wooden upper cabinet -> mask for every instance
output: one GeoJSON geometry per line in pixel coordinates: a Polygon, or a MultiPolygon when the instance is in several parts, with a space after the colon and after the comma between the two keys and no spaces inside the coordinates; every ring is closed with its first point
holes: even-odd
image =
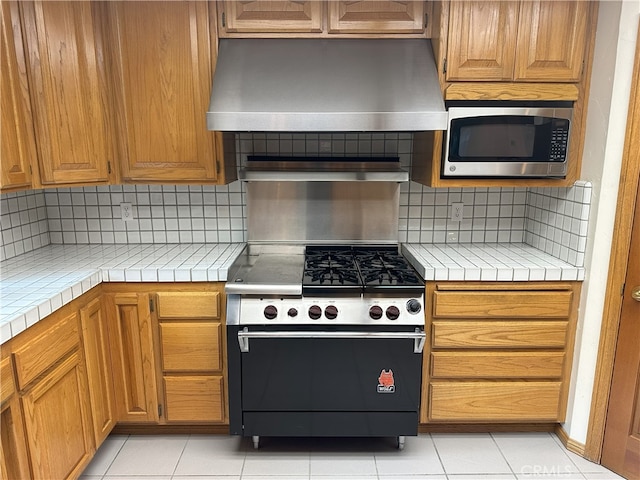
{"type": "Polygon", "coordinates": [[[518,37],[518,48],[515,65],[514,81],[554,81],[579,82],[581,74],[587,35],[586,31],[588,19],[589,3],[577,1],[526,1],[521,4],[518,37]]]}
{"type": "Polygon", "coordinates": [[[515,44],[517,32],[518,3],[510,1],[455,1],[450,3],[449,32],[446,79],[450,81],[465,80],[488,80],[492,81],[511,80],[513,72],[515,44]]]}
{"type": "Polygon", "coordinates": [[[23,12],[28,59],[31,101],[35,123],[35,131],[40,154],[39,161],[40,180],[43,185],[107,183],[110,178],[108,162],[113,156],[112,140],[113,135],[109,120],[108,92],[102,55],[101,2],[80,1],[68,2],[47,1],[19,2],[23,12]]]}
{"type": "Polygon", "coordinates": [[[294,1],[290,0],[281,1],[261,0],[240,1],[232,0],[225,0],[221,2],[220,21],[221,33],[227,32],[232,33],[295,32],[321,32],[323,27],[322,8],[322,3],[317,0],[294,1]]]}
{"type": "Polygon", "coordinates": [[[115,52],[114,67],[114,84],[118,87],[117,99],[120,112],[118,129],[121,140],[121,174],[124,181],[203,181],[216,179],[214,135],[206,129],[205,114],[208,106],[212,72],[212,53],[207,2],[118,2],[110,3],[112,45],[115,52]]]}
{"type": "Polygon", "coordinates": [[[513,81],[536,82],[579,82],[587,39],[586,32],[590,7],[588,2],[564,1],[507,1],[451,1],[450,6],[446,81],[513,81]]]}
{"type": "Polygon", "coordinates": [[[418,1],[328,1],[328,33],[418,33],[423,32],[425,27],[424,10],[424,2],[418,1]]]}
{"type": "Polygon", "coordinates": [[[14,1],[8,2],[3,1],[0,5],[0,63],[0,69],[2,73],[1,92],[1,123],[0,155],[2,159],[0,175],[0,190],[4,192],[12,190],[28,188],[32,186],[31,167],[31,162],[36,162],[37,155],[29,97],[25,57],[18,6],[18,2],[14,1]]]}

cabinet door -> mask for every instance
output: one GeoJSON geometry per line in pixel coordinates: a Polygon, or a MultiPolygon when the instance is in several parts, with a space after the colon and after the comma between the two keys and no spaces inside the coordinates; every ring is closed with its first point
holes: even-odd
{"type": "Polygon", "coordinates": [[[89,414],[89,403],[86,388],[86,379],[79,352],[75,351],[53,370],[23,395],[22,401],[33,476],[38,479],[54,479],[77,478],[90,460],[93,454],[92,429],[89,414]]]}
{"type": "Polygon", "coordinates": [[[322,32],[322,5],[320,1],[314,0],[304,0],[300,1],[288,0],[277,1],[273,0],[224,0],[219,7],[219,12],[222,37],[224,32],[235,33],[296,33],[322,32]]]}
{"type": "Polygon", "coordinates": [[[19,399],[15,388],[10,358],[4,358],[0,364],[0,380],[1,384],[0,397],[0,478],[8,480],[18,480],[30,478],[21,409],[19,399]]]}
{"type": "Polygon", "coordinates": [[[30,107],[25,58],[18,7],[18,3],[14,1],[8,2],[3,1],[0,5],[0,71],[2,71],[2,82],[0,82],[1,110],[0,124],[2,125],[0,144],[0,155],[2,159],[0,177],[0,190],[5,191],[31,187],[32,182],[30,168],[31,161],[36,162],[36,150],[32,116],[30,107]]]}
{"type": "Polygon", "coordinates": [[[580,80],[586,43],[586,29],[588,20],[589,2],[571,1],[526,1],[521,4],[514,79],[524,81],[576,82],[580,80]]]}
{"type": "Polygon", "coordinates": [[[113,156],[113,131],[109,122],[109,99],[102,55],[102,35],[99,23],[101,2],[79,1],[67,2],[36,1],[20,3],[23,10],[28,51],[31,94],[37,142],[40,155],[39,169],[42,185],[82,183],[106,183],[109,179],[108,162],[113,156]]]}
{"type": "Polygon", "coordinates": [[[91,411],[93,423],[93,430],[96,447],[100,445],[115,426],[115,404],[111,363],[109,351],[109,338],[106,319],[103,313],[101,299],[97,298],[80,310],[84,351],[87,370],[88,385],[91,403],[91,411]]]}
{"type": "Polygon", "coordinates": [[[181,376],[165,375],[164,380],[164,386],[167,422],[224,422],[223,385],[223,377],[219,375],[187,375],[181,376]]]}
{"type": "Polygon", "coordinates": [[[211,47],[212,38],[209,28],[209,7],[207,2],[198,1],[182,2],[146,2],[119,2],[111,4],[113,43],[117,51],[115,84],[119,86],[119,108],[122,112],[119,129],[123,142],[122,151],[121,174],[124,181],[213,181],[217,178],[216,150],[214,146],[214,133],[207,130],[204,116],[209,104],[212,72],[215,64],[215,50],[211,47]]]}
{"type": "Polygon", "coordinates": [[[514,64],[514,55],[516,46],[518,3],[511,1],[455,1],[450,3],[449,32],[446,79],[450,81],[500,81],[512,79],[514,64]]]}
{"type": "Polygon", "coordinates": [[[112,347],[111,354],[113,370],[116,402],[118,406],[118,421],[129,422],[159,422],[155,358],[153,348],[153,337],[148,294],[105,294],[105,309],[109,324],[109,331],[112,347]]]}
{"type": "Polygon", "coordinates": [[[419,33],[424,31],[424,1],[397,1],[393,0],[379,1],[343,1],[328,1],[328,33],[419,33]]]}

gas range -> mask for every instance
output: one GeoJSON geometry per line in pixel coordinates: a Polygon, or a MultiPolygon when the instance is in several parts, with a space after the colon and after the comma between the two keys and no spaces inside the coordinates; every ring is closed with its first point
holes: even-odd
{"type": "MultiPolygon", "coordinates": [[[[300,292],[285,288],[277,288],[275,283],[272,293],[268,288],[257,289],[246,281],[252,275],[236,276],[230,293],[236,293],[244,288],[238,320],[238,325],[332,325],[410,325],[423,326],[424,282],[410,264],[399,252],[397,246],[385,245],[342,246],[338,245],[312,245],[304,248],[304,252],[292,251],[282,257],[287,259],[291,268],[299,269],[300,292]]],[[[270,264],[276,262],[270,257],[254,264],[270,264]]],[[[295,278],[296,274],[288,272],[286,276],[295,278]]]]}

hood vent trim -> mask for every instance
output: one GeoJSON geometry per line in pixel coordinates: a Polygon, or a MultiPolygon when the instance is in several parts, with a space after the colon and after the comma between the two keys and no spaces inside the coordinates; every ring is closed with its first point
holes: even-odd
{"type": "Polygon", "coordinates": [[[402,132],[446,130],[447,116],[430,43],[427,39],[221,39],[209,110],[206,115],[208,130],[236,132],[282,132],[395,131],[402,132]]]}

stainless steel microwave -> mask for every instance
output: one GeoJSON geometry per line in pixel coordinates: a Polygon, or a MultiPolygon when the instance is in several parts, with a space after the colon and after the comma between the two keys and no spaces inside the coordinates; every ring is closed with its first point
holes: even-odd
{"type": "Polygon", "coordinates": [[[511,106],[457,107],[451,106],[448,110],[448,128],[446,138],[442,173],[443,177],[550,177],[565,178],[567,169],[572,113],[572,108],[558,108],[547,106],[511,106]]]}

